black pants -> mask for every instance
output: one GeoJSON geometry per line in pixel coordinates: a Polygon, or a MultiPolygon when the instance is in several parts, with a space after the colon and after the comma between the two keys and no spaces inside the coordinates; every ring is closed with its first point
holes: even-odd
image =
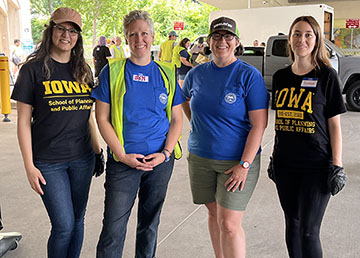
{"type": "Polygon", "coordinates": [[[290,258],[323,258],[322,251],[319,235],[321,223],[330,197],[330,193],[327,189],[326,185],[327,179],[327,170],[313,170],[311,171],[307,170],[283,168],[275,168],[275,177],[277,189],[281,205],[284,212],[286,225],[286,242],[289,255],[290,258]]]}

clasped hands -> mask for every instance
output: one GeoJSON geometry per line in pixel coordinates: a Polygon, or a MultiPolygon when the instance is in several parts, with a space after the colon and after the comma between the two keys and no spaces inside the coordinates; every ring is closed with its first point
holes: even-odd
{"type": "Polygon", "coordinates": [[[141,154],[125,154],[119,158],[119,161],[126,164],[127,165],[138,170],[147,171],[152,171],[154,167],[164,162],[165,160],[165,155],[162,153],[154,153],[145,156],[141,154]]]}

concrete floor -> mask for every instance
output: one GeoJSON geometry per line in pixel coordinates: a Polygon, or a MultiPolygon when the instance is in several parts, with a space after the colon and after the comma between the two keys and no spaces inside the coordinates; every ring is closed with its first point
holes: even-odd
{"type": "MultiPolygon", "coordinates": [[[[45,210],[40,198],[29,186],[24,169],[16,137],[16,109],[10,116],[11,122],[7,123],[0,122],[0,139],[1,145],[0,154],[0,200],[4,225],[4,232],[11,231],[20,231],[23,235],[19,248],[6,254],[4,258],[39,258],[46,257],[46,244],[50,228],[50,224],[45,210]]],[[[158,240],[157,258],[205,258],[214,257],[207,229],[207,215],[205,207],[192,204],[189,186],[186,161],[187,151],[186,145],[189,128],[189,123],[184,121],[182,145],[184,152],[184,157],[176,163],[162,214],[158,240]]],[[[343,140],[343,161],[349,180],[344,190],[338,195],[331,199],[323,223],[321,235],[325,258],[360,258],[360,175],[359,171],[360,163],[360,139],[359,135],[360,125],[360,113],[348,112],[342,116],[343,140]]],[[[244,226],[247,236],[247,257],[254,258],[286,258],[287,254],[284,239],[284,221],[274,184],[267,178],[266,169],[273,142],[273,135],[274,113],[270,110],[269,123],[262,143],[263,149],[261,175],[255,192],[248,206],[244,219],[244,226]]],[[[104,175],[99,178],[94,178],[91,189],[85,224],[85,236],[81,258],[95,258],[95,249],[101,228],[104,193],[103,185],[104,181],[104,175]]],[[[128,231],[123,258],[134,257],[134,237],[136,221],[134,209],[128,227],[128,231]]]]}

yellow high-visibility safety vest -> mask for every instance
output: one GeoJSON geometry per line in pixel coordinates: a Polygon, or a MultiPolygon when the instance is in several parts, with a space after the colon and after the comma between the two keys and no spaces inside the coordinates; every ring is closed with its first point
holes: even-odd
{"type": "Polygon", "coordinates": [[[168,40],[162,43],[160,49],[161,47],[161,54],[160,61],[171,62],[172,60],[172,55],[174,46],[173,46],[175,42],[174,40],[168,40]]]}
{"type": "Polygon", "coordinates": [[[119,45],[120,49],[120,50],[118,49],[116,45],[113,45],[109,48],[111,49],[109,50],[114,49],[115,56],[113,57],[116,58],[125,58],[124,51],[122,47],[120,46],[119,45]]]}
{"type": "MultiPolygon", "coordinates": [[[[125,68],[127,59],[109,59],[110,81],[111,119],[111,123],[122,146],[124,153],[126,153],[124,148],[123,129],[123,108],[124,96],[126,92],[125,75],[125,68]]],[[[171,64],[155,61],[158,66],[166,88],[168,96],[168,100],[166,108],[166,113],[170,124],[171,121],[171,115],[172,105],[175,93],[176,87],[176,79],[174,66],[171,64]]],[[[176,159],[180,159],[182,155],[181,147],[179,141],[178,141],[175,147],[174,152],[176,159]]],[[[116,161],[119,161],[111,150],[110,151],[116,161]]]]}
{"type": "Polygon", "coordinates": [[[176,45],[173,50],[172,60],[172,64],[173,64],[178,68],[182,67],[181,66],[180,56],[180,52],[185,49],[185,48],[179,45],[176,45]]]}

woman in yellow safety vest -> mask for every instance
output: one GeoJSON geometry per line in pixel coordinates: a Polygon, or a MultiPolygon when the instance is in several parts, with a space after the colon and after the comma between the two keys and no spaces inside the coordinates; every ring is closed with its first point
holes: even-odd
{"type": "Polygon", "coordinates": [[[97,258],[113,258],[122,256],[128,220],[137,195],[139,196],[138,209],[138,222],[136,238],[136,257],[155,257],[158,227],[161,210],[166,194],[168,183],[172,173],[174,161],[180,151],[177,144],[183,124],[181,104],[185,99],[179,86],[176,82],[174,66],[168,63],[156,62],[151,59],[151,46],[154,40],[154,30],[152,21],[147,12],[136,10],[125,16],[123,21],[125,38],[130,48],[131,56],[126,59],[110,59],[100,74],[98,87],[92,91],[92,95],[96,100],[96,116],[100,132],[108,146],[108,157],[106,171],[105,194],[105,207],[102,232],[97,247],[97,258]]]}
{"type": "Polygon", "coordinates": [[[180,43],[179,45],[182,47],[179,52],[179,60],[180,58],[181,65],[178,71],[178,80],[181,88],[184,82],[184,79],[189,70],[195,66],[191,63],[191,58],[192,56],[188,49],[190,45],[190,41],[188,38],[184,38],[180,43]]]}

